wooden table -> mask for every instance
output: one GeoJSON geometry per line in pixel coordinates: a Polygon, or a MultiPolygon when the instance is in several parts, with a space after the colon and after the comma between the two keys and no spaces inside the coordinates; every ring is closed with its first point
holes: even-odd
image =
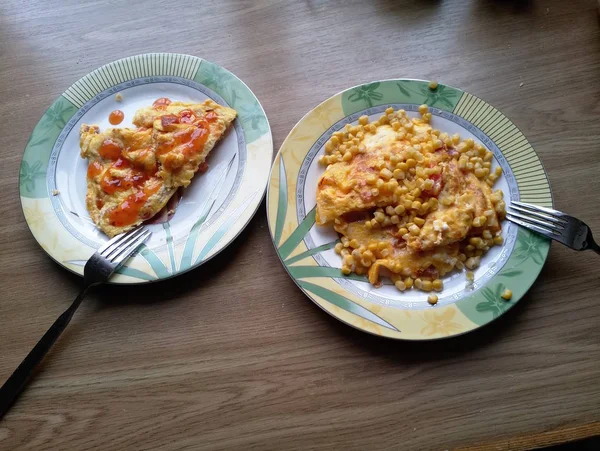
{"type": "MultiPolygon", "coordinates": [[[[496,322],[476,332],[454,339],[429,343],[407,343],[376,338],[350,328],[325,314],[302,294],[283,269],[271,245],[263,204],[246,231],[223,253],[202,268],[160,285],[104,288],[87,300],[22,397],[0,424],[0,450],[59,449],[100,450],[159,449],[520,449],[600,434],[600,259],[592,253],[579,254],[555,244],[539,281],[518,306],[496,322]]],[[[325,98],[347,87],[376,79],[407,77],[439,80],[485,98],[514,120],[535,146],[549,174],[556,206],[586,220],[600,234],[600,143],[600,36],[595,1],[368,1],[355,3],[310,1],[280,2],[223,2],[168,5],[164,2],[3,1],[0,7],[0,135],[2,139],[0,175],[0,377],[3,382],[78,291],[81,280],[53,263],[30,237],[18,199],[19,164],[28,136],[45,109],[70,83],[106,62],[137,53],[171,51],[197,55],[225,66],[247,82],[269,114],[276,149],[303,114],[325,98]]]]}

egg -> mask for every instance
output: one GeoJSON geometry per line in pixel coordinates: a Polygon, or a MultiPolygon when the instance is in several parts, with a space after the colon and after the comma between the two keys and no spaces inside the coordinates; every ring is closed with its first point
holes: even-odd
{"type": "Polygon", "coordinates": [[[162,99],[162,103],[137,110],[133,122],[137,128],[110,128],[101,133],[97,125],[83,124],[80,129],[80,156],[88,160],[86,205],[90,216],[99,229],[111,237],[124,232],[151,218],[161,210],[178,188],[188,186],[200,166],[236,116],[235,110],[221,106],[210,100],[196,105],[162,99]]]}

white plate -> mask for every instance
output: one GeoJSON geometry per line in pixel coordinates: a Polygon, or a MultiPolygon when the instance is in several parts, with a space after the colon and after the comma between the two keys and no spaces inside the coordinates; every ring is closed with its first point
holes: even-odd
{"type": "Polygon", "coordinates": [[[136,110],[162,97],[189,102],[200,102],[210,98],[218,103],[235,108],[239,115],[222,140],[215,147],[208,158],[209,170],[195,177],[189,187],[182,191],[182,198],[173,217],[168,222],[147,226],[154,233],[141,251],[128,261],[110,281],[120,283],[136,283],[168,278],[200,265],[228,245],[244,228],[258,208],[266,188],[272,155],[272,139],[267,118],[258,100],[243,82],[221,67],[193,56],[170,54],[145,54],[110,63],[82,78],[67,90],[48,110],[35,128],[26,148],[21,168],[20,193],[25,218],[34,236],[50,256],[66,268],[80,274],[87,259],[108,238],[92,223],[85,206],[87,161],[79,156],[79,128],[82,123],[99,125],[101,130],[111,127],[107,119],[111,111],[119,108],[126,116],[120,127],[129,127],[136,110]],[[116,93],[121,93],[123,101],[116,101],[116,93]]]}

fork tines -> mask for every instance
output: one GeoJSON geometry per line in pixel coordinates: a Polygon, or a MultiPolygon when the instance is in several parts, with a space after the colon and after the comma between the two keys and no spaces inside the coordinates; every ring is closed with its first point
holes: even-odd
{"type": "Polygon", "coordinates": [[[150,237],[151,232],[144,227],[139,227],[123,234],[115,236],[97,251],[99,254],[110,262],[116,265],[121,263],[130,255],[143,243],[150,237]]]}
{"type": "Polygon", "coordinates": [[[507,212],[507,219],[522,226],[530,229],[551,238],[556,238],[560,237],[568,224],[566,219],[564,213],[548,208],[520,202],[512,201],[510,207],[512,211],[507,212]]]}

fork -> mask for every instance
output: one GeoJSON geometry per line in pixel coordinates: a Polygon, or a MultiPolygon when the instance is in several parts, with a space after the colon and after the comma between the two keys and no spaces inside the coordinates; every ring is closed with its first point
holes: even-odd
{"type": "Polygon", "coordinates": [[[575,250],[581,251],[591,249],[600,255],[600,247],[594,240],[590,228],[583,222],[578,219],[559,211],[552,209],[521,202],[512,201],[510,205],[511,211],[507,212],[506,218],[512,222],[559,242],[575,250]]]}
{"type": "Polygon", "coordinates": [[[91,287],[107,282],[110,277],[126,260],[132,253],[150,237],[151,232],[142,227],[117,236],[113,238],[95,252],[87,262],[84,268],[84,287],[67,310],[61,314],[0,389],[0,420],[5,414],[21,392],[37,366],[43,359],[69,323],[86,294],[91,287]]]}

